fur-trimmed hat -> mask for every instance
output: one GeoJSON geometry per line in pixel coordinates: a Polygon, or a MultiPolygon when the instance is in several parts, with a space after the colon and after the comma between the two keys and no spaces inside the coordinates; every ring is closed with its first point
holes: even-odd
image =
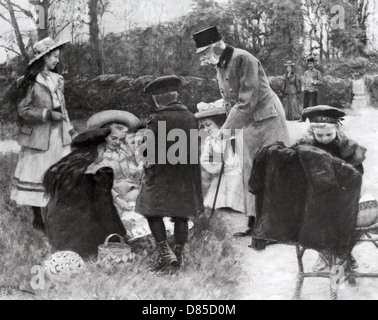
{"type": "Polygon", "coordinates": [[[80,134],[72,141],[71,146],[74,148],[79,148],[95,146],[99,145],[104,142],[107,137],[111,134],[111,129],[107,128],[98,128],[94,129],[88,130],[80,134]]]}

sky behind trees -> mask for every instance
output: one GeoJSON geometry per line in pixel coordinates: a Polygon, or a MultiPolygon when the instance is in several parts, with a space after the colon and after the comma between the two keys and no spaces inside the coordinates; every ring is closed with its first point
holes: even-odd
{"type": "MultiPolygon", "coordinates": [[[[104,34],[123,32],[136,27],[147,27],[162,22],[170,21],[183,15],[190,11],[192,4],[192,0],[110,0],[110,5],[103,18],[104,34]]],[[[13,36],[13,31],[11,25],[2,19],[0,19],[0,43],[7,43],[7,39],[13,36]]],[[[21,29],[24,32],[34,28],[33,22],[21,14],[17,14],[18,21],[21,29]]],[[[30,4],[28,0],[13,0],[13,2],[27,9],[31,8],[30,4]]],[[[4,63],[8,57],[5,48],[0,48],[0,63],[4,63]]],[[[69,28],[59,36],[69,40],[70,34],[69,28]]],[[[6,14],[6,10],[0,6],[0,14],[6,14]]],[[[8,52],[12,57],[15,55],[11,52],[8,52]]],[[[220,0],[218,2],[228,1],[226,0],[220,0]]]]}
{"type": "MultiPolygon", "coordinates": [[[[213,24],[218,25],[226,35],[231,35],[230,44],[242,46],[256,54],[260,53],[264,55],[263,49],[272,51],[271,47],[267,46],[268,42],[279,44],[282,37],[287,37],[293,45],[293,53],[298,52],[300,46],[305,56],[313,48],[319,47],[320,55],[333,53],[328,49],[332,44],[339,49],[340,45],[348,48],[353,39],[364,44],[364,49],[370,46],[378,50],[378,0],[223,0],[62,0],[0,0],[0,64],[14,57],[17,51],[28,60],[32,55],[31,44],[26,54],[22,47],[27,45],[31,38],[32,44],[46,36],[39,31],[37,36],[35,24],[28,15],[34,10],[30,3],[37,1],[51,4],[49,11],[50,19],[48,34],[61,40],[67,40],[74,44],[84,45],[90,42],[104,53],[104,42],[113,39],[113,48],[118,46],[117,38],[131,47],[144,45],[152,50],[155,46],[156,52],[164,51],[172,52],[175,42],[179,42],[176,47],[184,50],[185,42],[191,42],[191,34],[200,28],[213,24]],[[332,31],[332,8],[341,3],[345,9],[347,26],[343,36],[344,44],[340,42],[340,35],[332,31]],[[16,36],[9,20],[10,15],[6,8],[6,3],[13,3],[18,24],[22,35],[16,36]],[[138,32],[143,32],[147,30],[141,38],[154,35],[149,44],[138,37],[138,32]],[[89,3],[95,3],[97,14],[91,14],[89,3]],[[88,23],[95,20],[97,26],[94,30],[88,23]],[[27,15],[19,12],[20,8],[27,10],[27,15]],[[309,3],[313,10],[305,10],[309,3]],[[95,40],[89,37],[95,34],[95,40]],[[109,35],[114,32],[117,36],[109,35]],[[364,40],[365,35],[369,41],[364,40]]],[[[98,70],[106,71],[102,67],[98,70]]]]}

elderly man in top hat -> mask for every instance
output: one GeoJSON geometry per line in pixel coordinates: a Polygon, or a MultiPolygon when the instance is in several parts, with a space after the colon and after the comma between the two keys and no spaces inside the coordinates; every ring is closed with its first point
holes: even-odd
{"type": "Polygon", "coordinates": [[[225,44],[215,26],[203,30],[193,35],[197,48],[196,52],[200,57],[201,65],[214,65],[217,70],[218,82],[221,94],[225,101],[228,117],[221,131],[224,136],[231,130],[243,129],[243,133],[237,136],[237,147],[243,160],[243,174],[245,198],[245,211],[248,217],[248,228],[243,232],[235,234],[235,236],[246,236],[251,235],[255,220],[254,203],[254,197],[248,190],[248,184],[255,155],[260,147],[279,141],[289,144],[289,135],[287,130],[284,112],[281,102],[272,89],[260,61],[248,52],[225,44]]]}
{"type": "Polygon", "coordinates": [[[315,59],[312,55],[307,58],[308,67],[309,69],[305,72],[304,77],[304,109],[311,107],[318,106],[318,94],[319,88],[323,83],[323,78],[321,72],[315,68],[315,59]]]}
{"type": "MultiPolygon", "coordinates": [[[[197,216],[203,212],[203,203],[200,168],[199,162],[191,165],[190,158],[190,130],[197,130],[198,126],[194,115],[179,100],[178,89],[182,81],[176,76],[166,76],[158,78],[150,83],[144,88],[144,92],[152,95],[156,108],[147,125],[147,129],[155,135],[155,163],[146,163],[140,194],[137,200],[136,211],[147,218],[152,234],[156,240],[159,253],[159,259],[155,271],[164,271],[176,268],[182,265],[184,247],[188,239],[188,219],[197,216]],[[177,158],[171,160],[169,150],[178,142],[166,141],[162,142],[158,135],[162,133],[159,129],[164,127],[168,134],[174,130],[185,132],[185,137],[180,137],[185,154],[179,154],[177,158]],[[175,244],[173,252],[167,240],[166,230],[163,220],[164,216],[172,218],[175,224],[174,231],[174,240],[175,244]]],[[[181,147],[179,153],[184,152],[181,147]]]]}

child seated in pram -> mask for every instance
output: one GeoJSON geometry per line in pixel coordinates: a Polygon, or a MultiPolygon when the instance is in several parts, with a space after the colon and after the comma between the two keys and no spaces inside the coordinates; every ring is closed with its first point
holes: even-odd
{"type": "MultiPolygon", "coordinates": [[[[339,158],[351,165],[362,174],[364,173],[363,164],[365,159],[366,149],[353,140],[347,137],[340,127],[342,121],[346,114],[339,109],[328,106],[316,106],[304,110],[303,115],[303,120],[309,119],[311,125],[308,133],[294,145],[296,146],[303,145],[311,145],[329,152],[333,156],[339,158]]],[[[320,253],[319,259],[314,267],[315,272],[324,270],[328,267],[327,258],[325,254],[320,253]]],[[[356,262],[351,256],[352,268],[359,268],[356,262]]]]}

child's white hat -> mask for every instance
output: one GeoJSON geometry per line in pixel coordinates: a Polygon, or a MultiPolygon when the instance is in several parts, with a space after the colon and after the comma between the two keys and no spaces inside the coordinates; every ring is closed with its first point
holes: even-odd
{"type": "Polygon", "coordinates": [[[206,103],[202,102],[197,105],[198,113],[194,114],[197,119],[201,119],[214,116],[220,115],[224,115],[227,113],[226,109],[224,105],[224,101],[225,100],[221,99],[211,103],[206,103]]]}

